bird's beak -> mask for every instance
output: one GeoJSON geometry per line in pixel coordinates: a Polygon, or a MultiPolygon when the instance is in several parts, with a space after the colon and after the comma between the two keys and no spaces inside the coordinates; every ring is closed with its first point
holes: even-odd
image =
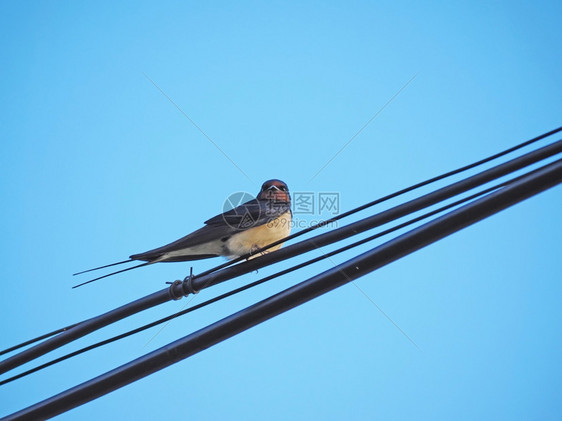
{"type": "Polygon", "coordinates": [[[262,199],[267,199],[272,200],[275,202],[286,202],[290,201],[290,197],[288,192],[281,190],[278,186],[272,185],[261,191],[259,197],[262,199]]]}

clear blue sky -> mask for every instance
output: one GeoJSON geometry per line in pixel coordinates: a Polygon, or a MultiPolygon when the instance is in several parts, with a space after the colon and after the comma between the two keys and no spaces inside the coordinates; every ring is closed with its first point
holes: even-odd
{"type": "MultiPolygon", "coordinates": [[[[73,290],[73,272],[124,258],[182,237],[222,210],[224,199],[236,190],[256,193],[264,179],[281,178],[296,192],[339,192],[341,211],[486,156],[561,125],[562,119],[561,2],[283,2],[107,2],[13,1],[0,4],[0,179],[2,348],[111,309],[162,288],[165,282],[186,276],[188,264],[160,264],[73,290]],[[377,115],[312,181],[308,181],[379,111],[377,115]],[[184,116],[194,121],[212,142],[184,116]]],[[[555,188],[335,291],[160,372],[63,415],[59,419],[295,419],[396,419],[558,419],[562,410],[561,247],[562,189],[555,188]],[[422,350],[418,350],[356,287],[360,287],[422,350]]],[[[172,322],[161,331],[155,329],[84,355],[0,388],[0,415],[11,413],[118,366],[351,257],[348,253],[172,322]]],[[[133,317],[45,357],[41,362],[185,307],[186,298],[133,317]]],[[[199,293],[193,304],[277,270],[281,264],[199,293]]],[[[195,262],[194,272],[201,272],[222,260],[195,262]]]]}

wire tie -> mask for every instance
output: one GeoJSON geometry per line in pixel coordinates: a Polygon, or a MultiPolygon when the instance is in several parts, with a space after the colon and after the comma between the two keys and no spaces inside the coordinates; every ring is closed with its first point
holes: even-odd
{"type": "Polygon", "coordinates": [[[194,289],[192,282],[194,278],[193,272],[193,268],[191,266],[190,271],[190,275],[184,279],[183,284],[183,290],[189,292],[187,293],[195,294],[199,293],[199,291],[194,289]]]}
{"type": "Polygon", "coordinates": [[[184,296],[182,295],[177,296],[179,295],[175,292],[177,286],[183,283],[179,280],[175,280],[174,282],[167,282],[165,283],[170,284],[169,293],[170,297],[174,300],[179,300],[184,296]]]}

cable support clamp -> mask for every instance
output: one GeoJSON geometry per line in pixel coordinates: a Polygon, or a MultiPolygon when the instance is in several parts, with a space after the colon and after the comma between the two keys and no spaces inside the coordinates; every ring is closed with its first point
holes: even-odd
{"type": "Polygon", "coordinates": [[[169,291],[169,296],[174,300],[179,300],[183,298],[183,294],[179,293],[178,295],[178,290],[183,292],[183,288],[176,288],[183,283],[182,282],[181,280],[176,280],[173,282],[167,282],[170,284],[169,291]]]}
{"type": "Polygon", "coordinates": [[[190,275],[183,280],[183,285],[182,285],[184,293],[186,293],[186,295],[191,294],[196,294],[200,292],[194,288],[192,282],[194,278],[193,272],[193,268],[191,266],[190,271],[190,275]]]}

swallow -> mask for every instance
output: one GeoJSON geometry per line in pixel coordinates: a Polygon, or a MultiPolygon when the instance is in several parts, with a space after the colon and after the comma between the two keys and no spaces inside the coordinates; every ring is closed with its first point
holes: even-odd
{"type": "Polygon", "coordinates": [[[162,262],[177,262],[197,260],[221,256],[231,259],[250,254],[249,259],[274,251],[282,247],[283,243],[274,246],[260,253],[256,251],[286,237],[290,234],[292,217],[290,192],[285,182],[277,179],[273,179],[264,182],[256,198],[205,221],[203,227],[169,244],[144,252],[132,255],[126,260],[75,273],[76,275],[134,261],[142,261],[146,263],[110,273],[75,286],[73,288],[119,273],[151,264],[162,262]]]}

